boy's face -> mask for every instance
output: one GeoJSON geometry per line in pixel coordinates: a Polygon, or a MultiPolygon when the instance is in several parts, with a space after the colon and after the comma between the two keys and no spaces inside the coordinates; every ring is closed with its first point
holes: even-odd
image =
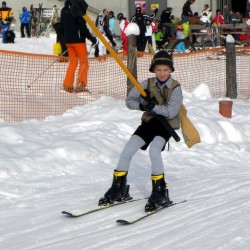
{"type": "Polygon", "coordinates": [[[155,73],[157,78],[161,81],[166,81],[169,77],[172,72],[171,68],[167,65],[161,64],[160,65],[156,65],[154,70],[154,74],[155,73]]]}

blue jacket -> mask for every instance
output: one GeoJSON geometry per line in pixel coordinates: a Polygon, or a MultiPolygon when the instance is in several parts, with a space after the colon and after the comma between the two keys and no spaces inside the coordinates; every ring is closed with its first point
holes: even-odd
{"type": "Polygon", "coordinates": [[[115,18],[109,18],[109,29],[112,35],[114,35],[115,27],[115,18]]]}
{"type": "Polygon", "coordinates": [[[23,11],[19,18],[21,22],[21,23],[26,24],[28,24],[29,23],[32,16],[32,14],[31,13],[27,11],[23,11]]]}

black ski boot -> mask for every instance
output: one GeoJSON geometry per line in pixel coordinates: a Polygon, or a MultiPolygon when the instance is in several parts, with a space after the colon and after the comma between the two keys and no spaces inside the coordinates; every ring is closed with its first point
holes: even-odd
{"type": "Polygon", "coordinates": [[[99,201],[98,205],[100,206],[103,205],[108,204],[112,204],[117,201],[124,201],[132,199],[129,194],[129,185],[126,185],[127,179],[126,181],[127,173],[128,172],[122,171],[116,171],[115,169],[113,176],[113,181],[112,185],[109,189],[99,201]]]}
{"type": "Polygon", "coordinates": [[[153,211],[159,207],[162,207],[170,205],[172,202],[169,197],[169,193],[167,187],[167,185],[164,179],[164,174],[160,174],[162,175],[153,175],[151,176],[152,182],[152,192],[148,200],[148,202],[145,206],[145,212],[153,211]]]}

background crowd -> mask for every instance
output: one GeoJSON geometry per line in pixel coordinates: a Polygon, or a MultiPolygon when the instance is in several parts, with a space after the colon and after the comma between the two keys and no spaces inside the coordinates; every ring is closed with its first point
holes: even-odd
{"type": "MultiPolygon", "coordinates": [[[[188,39],[189,31],[189,25],[198,24],[203,25],[206,27],[219,26],[225,23],[240,23],[245,22],[249,17],[229,9],[225,5],[223,11],[219,9],[212,11],[207,3],[205,4],[203,9],[200,13],[192,9],[192,5],[196,0],[186,0],[178,17],[173,14],[174,8],[167,6],[160,14],[156,8],[152,13],[145,13],[145,8],[139,5],[136,5],[134,15],[128,20],[122,12],[115,15],[114,11],[105,8],[96,18],[95,23],[98,28],[102,33],[105,38],[115,50],[122,50],[124,55],[126,55],[128,47],[128,42],[125,33],[125,29],[129,22],[136,23],[139,27],[140,33],[136,39],[138,53],[147,50],[147,45],[153,45],[157,50],[166,48],[167,45],[171,39],[176,39],[182,41],[184,39],[188,39]],[[122,40],[122,46],[118,46],[114,35],[120,35],[122,40]],[[115,34],[116,19],[118,20],[120,29],[120,34],[115,34]]],[[[16,21],[11,7],[7,6],[6,1],[3,1],[0,10],[0,19],[2,42],[7,43],[14,43],[15,37],[15,25],[16,21]]],[[[24,6],[21,13],[19,15],[21,37],[31,37],[31,27],[32,13],[24,6]]],[[[58,42],[60,42],[64,56],[68,55],[65,42],[62,33],[59,14],[53,18],[53,26],[57,34],[58,42]]],[[[95,49],[94,55],[97,57],[103,57],[107,52],[101,41],[97,41],[99,42],[95,49]]],[[[180,41],[177,48],[178,52],[185,52],[185,49],[180,41]]],[[[193,36],[192,42],[197,41],[197,37],[193,36]]]]}

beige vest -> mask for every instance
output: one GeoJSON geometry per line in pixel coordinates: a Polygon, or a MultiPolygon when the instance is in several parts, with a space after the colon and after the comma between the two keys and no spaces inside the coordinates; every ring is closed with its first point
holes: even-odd
{"type": "MultiPolygon", "coordinates": [[[[147,87],[150,92],[151,96],[151,97],[155,97],[158,104],[159,105],[164,105],[169,102],[171,94],[173,90],[174,89],[180,85],[177,80],[173,80],[171,88],[162,88],[164,89],[159,88],[155,85],[154,84],[156,80],[156,78],[154,77],[148,79],[148,85],[147,87]]],[[[175,118],[171,119],[166,119],[169,123],[174,129],[179,129],[180,127],[180,121],[178,115],[175,118]]],[[[154,113],[148,112],[146,112],[148,111],[144,112],[141,119],[143,122],[147,122],[151,120],[154,116],[154,113]]]]}

